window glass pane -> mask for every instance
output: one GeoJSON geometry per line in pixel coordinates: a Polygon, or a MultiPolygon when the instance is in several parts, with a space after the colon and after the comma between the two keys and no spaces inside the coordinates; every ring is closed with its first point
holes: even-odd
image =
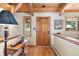
{"type": "Polygon", "coordinates": [[[69,30],[76,30],[76,21],[66,21],[66,29],[69,30]]]}
{"type": "Polygon", "coordinates": [[[25,27],[26,26],[25,28],[26,34],[28,36],[30,36],[30,23],[26,23],[25,27]]]}

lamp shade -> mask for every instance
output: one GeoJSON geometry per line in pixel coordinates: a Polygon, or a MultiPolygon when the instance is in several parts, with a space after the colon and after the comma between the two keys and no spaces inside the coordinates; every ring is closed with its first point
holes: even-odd
{"type": "Polygon", "coordinates": [[[0,13],[0,24],[7,24],[14,25],[18,25],[18,24],[11,12],[7,10],[2,10],[0,13]]]}

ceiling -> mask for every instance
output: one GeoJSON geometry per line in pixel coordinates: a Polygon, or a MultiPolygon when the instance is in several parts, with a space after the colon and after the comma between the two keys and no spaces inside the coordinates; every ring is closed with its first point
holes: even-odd
{"type": "MultiPolygon", "coordinates": [[[[30,12],[30,9],[34,10],[32,11],[35,12],[58,12],[59,10],[62,6],[62,4],[58,3],[36,3],[30,4],[28,3],[24,4],[26,3],[22,4],[22,5],[18,11],[19,12],[30,12]]],[[[13,4],[12,3],[12,5],[13,5],[13,4]]]]}
{"type": "Polygon", "coordinates": [[[17,12],[24,12],[33,14],[35,12],[60,12],[62,14],[64,12],[79,12],[79,4],[77,3],[73,4],[75,3],[0,3],[0,7],[5,8],[3,9],[9,10],[14,13],[17,12]]]}

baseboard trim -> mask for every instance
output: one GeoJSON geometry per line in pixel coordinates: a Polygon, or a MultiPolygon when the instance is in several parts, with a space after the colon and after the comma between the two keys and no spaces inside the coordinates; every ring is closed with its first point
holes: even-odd
{"type": "Polygon", "coordinates": [[[53,49],[57,56],[62,56],[60,54],[56,49],[52,43],[51,49],[52,48],[53,49]]]}

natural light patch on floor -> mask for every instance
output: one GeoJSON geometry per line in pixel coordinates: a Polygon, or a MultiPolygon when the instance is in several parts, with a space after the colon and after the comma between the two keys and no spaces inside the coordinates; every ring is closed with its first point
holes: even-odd
{"type": "Polygon", "coordinates": [[[50,46],[36,46],[34,47],[26,47],[25,50],[25,55],[30,56],[56,56],[56,55],[53,50],[50,46]]]}

